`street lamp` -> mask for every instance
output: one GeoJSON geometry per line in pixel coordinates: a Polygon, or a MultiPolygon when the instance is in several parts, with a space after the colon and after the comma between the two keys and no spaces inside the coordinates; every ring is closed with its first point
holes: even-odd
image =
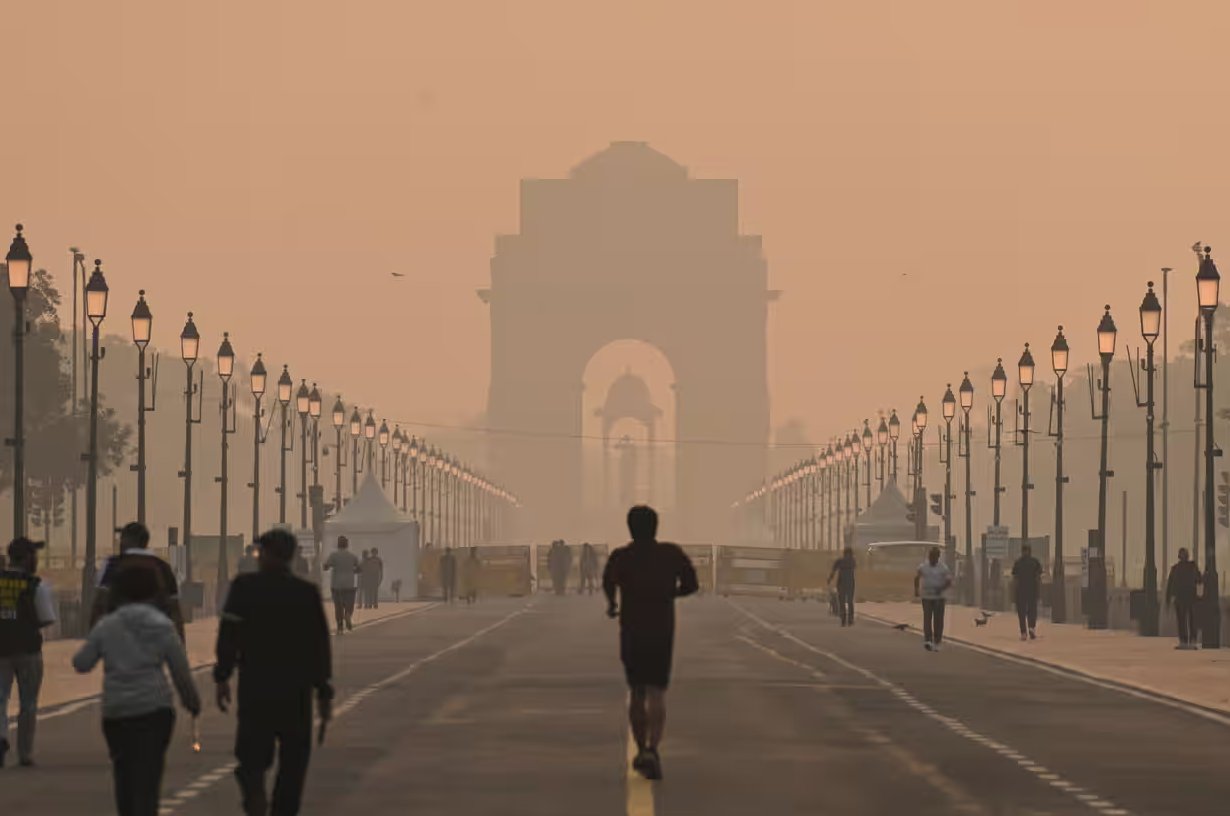
{"type": "Polygon", "coordinates": [[[1204,648],[1221,648],[1221,626],[1218,573],[1216,567],[1216,547],[1214,458],[1221,453],[1214,444],[1214,314],[1218,306],[1220,276],[1211,256],[1211,249],[1206,245],[1196,278],[1200,311],[1204,321],[1204,352],[1205,370],[1204,383],[1197,383],[1205,390],[1206,404],[1205,467],[1205,566],[1203,578],[1203,595],[1205,599],[1205,621],[1202,627],[1202,644],[1204,648]]]}
{"type": "Polygon", "coordinates": [[[963,415],[963,451],[961,455],[965,462],[965,538],[966,542],[965,555],[965,576],[962,582],[962,590],[967,604],[975,604],[977,595],[975,581],[972,540],[972,500],[974,493],[972,486],[971,461],[972,457],[970,417],[974,399],[974,388],[969,378],[969,374],[965,371],[963,381],[959,389],[959,400],[963,415]]]}
{"type": "Polygon", "coordinates": [[[140,290],[139,297],[131,316],[134,343],[138,349],[138,378],[139,388],[138,411],[137,464],[131,468],[137,472],[137,521],[142,524],[146,524],[146,413],[154,408],[146,406],[146,389],[145,384],[151,373],[146,367],[145,358],[146,350],[151,339],[152,327],[152,314],[145,299],[145,290],[140,290]]]}
{"type": "MultiPolygon", "coordinates": [[[[1108,304],[1097,329],[1099,354],[1102,367],[1102,378],[1098,384],[1101,391],[1101,416],[1093,410],[1093,420],[1101,420],[1101,446],[1100,455],[1097,546],[1091,548],[1088,554],[1090,607],[1088,619],[1090,629],[1103,629],[1108,627],[1108,612],[1106,558],[1106,520],[1107,480],[1114,474],[1108,468],[1109,389],[1110,366],[1115,352],[1117,331],[1108,304]]],[[[1090,372],[1091,402],[1093,398],[1092,377],[1090,372]]]]}
{"type": "MultiPolygon", "coordinates": [[[[1159,614],[1155,541],[1155,472],[1160,463],[1155,462],[1154,429],[1154,382],[1155,378],[1154,355],[1154,345],[1161,331],[1162,307],[1153,289],[1154,284],[1151,280],[1139,310],[1142,336],[1146,343],[1146,360],[1142,368],[1147,381],[1145,402],[1140,404],[1138,387],[1136,395],[1138,406],[1146,408],[1146,470],[1144,600],[1144,608],[1140,623],[1140,634],[1146,636],[1157,636],[1159,632],[1159,614]]],[[[1132,372],[1134,386],[1136,382],[1135,368],[1129,368],[1132,372]]],[[[1123,567],[1126,576],[1126,563],[1123,567]]]]}
{"type": "MultiPolygon", "coordinates": [[[[408,486],[410,506],[410,516],[411,520],[417,520],[418,506],[418,462],[420,454],[420,442],[416,436],[412,436],[407,449],[408,457],[408,476],[411,482],[408,486]]],[[[407,507],[403,506],[403,512],[407,507]]],[[[404,491],[407,486],[403,485],[404,491]]]]}
{"type": "Polygon", "coordinates": [[[870,508],[872,502],[871,489],[872,478],[871,455],[871,451],[873,444],[873,435],[869,425],[869,419],[864,419],[864,427],[861,438],[864,451],[866,470],[865,478],[866,498],[867,507],[870,508]]]}
{"type": "MultiPolygon", "coordinates": [[[[24,226],[16,224],[16,233],[6,257],[10,292],[14,299],[15,312],[14,333],[15,358],[14,409],[14,437],[9,442],[14,450],[14,495],[13,508],[14,538],[24,537],[26,530],[26,513],[25,504],[26,490],[24,444],[24,338],[27,330],[25,318],[25,300],[29,286],[32,263],[32,256],[22,232],[24,226]]],[[[105,312],[105,291],[103,296],[105,312]]]]}
{"type": "Polygon", "coordinates": [[[888,470],[888,444],[890,440],[890,433],[886,419],[881,414],[881,420],[876,433],[876,439],[878,448],[879,466],[878,470],[879,488],[879,492],[883,493],[885,486],[885,481],[888,470]]]}
{"type": "Polygon", "coordinates": [[[1022,406],[1020,410],[1021,424],[1021,439],[1018,444],[1022,447],[1023,473],[1021,515],[1021,540],[1023,545],[1029,545],[1029,519],[1028,502],[1029,492],[1032,488],[1029,472],[1030,415],[1029,404],[1029,395],[1034,382],[1035,364],[1027,342],[1018,364],[1019,382],[1022,392],[1022,406]]]}
{"type": "MultiPolygon", "coordinates": [[[[82,610],[88,610],[92,604],[95,585],[95,569],[97,532],[98,431],[99,396],[98,391],[98,375],[99,363],[104,353],[100,346],[100,327],[106,315],[108,295],[109,290],[99,260],[95,260],[95,268],[85,289],[87,312],[92,328],[91,382],[87,491],[87,506],[85,560],[82,576],[82,610]]],[[[20,324],[17,328],[20,333],[24,328],[20,324]]]]}
{"type": "Polygon", "coordinates": [[[399,466],[401,458],[402,439],[399,427],[395,426],[391,436],[392,459],[393,465],[393,502],[396,506],[397,500],[399,477],[399,466]]]}
{"type": "Polygon", "coordinates": [[[373,443],[376,437],[377,427],[374,420],[373,411],[369,410],[368,416],[363,428],[366,445],[365,457],[368,467],[372,466],[374,453],[373,447],[373,443]]]}
{"type": "Polygon", "coordinates": [[[920,400],[916,407],[913,417],[913,428],[915,432],[913,457],[915,482],[914,487],[914,517],[916,529],[916,541],[925,541],[927,526],[927,506],[923,476],[923,443],[925,431],[928,421],[928,412],[921,395],[920,400]]]}
{"type": "Polygon", "coordinates": [[[891,443],[891,458],[892,462],[891,473],[891,478],[894,485],[896,485],[898,480],[898,455],[897,444],[899,439],[901,424],[898,418],[896,410],[892,409],[891,415],[888,424],[889,436],[891,443]]]}
{"type": "Polygon", "coordinates": [[[342,469],[344,465],[343,432],[346,422],[346,417],[344,405],[339,395],[336,399],[332,411],[332,423],[335,429],[336,437],[336,489],[334,502],[337,513],[342,509],[342,469]]]}
{"type": "Polygon", "coordinates": [[[942,433],[943,451],[942,462],[945,466],[945,489],[942,506],[943,510],[945,561],[954,572],[956,568],[955,549],[955,541],[951,533],[951,500],[952,496],[951,483],[951,423],[956,414],[957,402],[949,383],[942,401],[942,414],[946,425],[942,433]]]}
{"type": "Polygon", "coordinates": [[[262,422],[263,412],[261,404],[267,385],[267,372],[260,352],[250,372],[251,390],[254,400],[254,437],[253,480],[250,486],[253,491],[252,541],[256,541],[260,535],[260,456],[261,446],[265,441],[266,435],[262,433],[262,422]]]}
{"type": "Polygon", "coordinates": [[[311,403],[311,397],[305,379],[301,379],[301,384],[296,394],[296,407],[300,420],[301,442],[301,467],[300,490],[299,494],[301,511],[301,519],[300,530],[306,530],[308,523],[308,494],[307,469],[309,452],[308,437],[308,422],[311,403]]]}
{"type": "Polygon", "coordinates": [[[219,547],[216,582],[217,600],[217,607],[220,611],[225,604],[226,594],[226,584],[229,579],[227,559],[228,497],[229,476],[228,469],[228,436],[236,432],[235,401],[232,396],[231,380],[233,375],[235,355],[229,340],[229,333],[224,333],[224,338],[217,355],[218,374],[221,381],[221,476],[218,480],[220,484],[220,516],[219,547]]]}
{"type": "Polygon", "coordinates": [[[286,454],[293,450],[293,436],[289,447],[287,442],[291,425],[291,420],[288,415],[289,407],[292,397],[293,381],[288,372],[288,366],[284,364],[284,369],[278,381],[278,399],[281,410],[280,486],[279,491],[279,524],[286,525],[287,485],[287,477],[286,454]]]}
{"type": "Polygon", "coordinates": [[[1056,442],[1055,542],[1052,571],[1051,612],[1052,623],[1062,624],[1066,622],[1066,581],[1064,557],[1063,523],[1063,506],[1064,486],[1068,480],[1064,472],[1063,456],[1064,448],[1063,423],[1065,404],[1063,391],[1064,379],[1069,363],[1069,347],[1060,325],[1051,349],[1052,368],[1057,378],[1055,402],[1056,416],[1056,429],[1054,435],[1056,442]]]}
{"type": "Polygon", "coordinates": [[[426,533],[427,505],[427,469],[428,449],[425,439],[419,441],[418,452],[418,483],[421,500],[416,499],[420,524],[420,539],[426,533]]]}
{"type": "Polygon", "coordinates": [[[322,414],[322,396],[315,382],[309,396],[309,412],[312,422],[312,443],[311,458],[313,474],[313,486],[319,486],[319,442],[320,438],[319,427],[319,420],[322,414]]]}
{"type": "Polygon", "coordinates": [[[387,450],[390,439],[390,433],[386,422],[382,420],[378,434],[378,442],[381,449],[381,483],[382,489],[387,487],[387,450]]]}
{"type": "Polygon", "coordinates": [[[352,490],[352,495],[357,494],[358,488],[358,476],[363,470],[363,465],[360,455],[360,439],[362,435],[363,428],[361,415],[356,405],[351,415],[349,423],[349,431],[352,441],[352,457],[351,462],[353,483],[352,490]]]}
{"type": "Polygon", "coordinates": [[[192,500],[192,426],[201,422],[203,407],[203,371],[197,384],[193,382],[193,370],[199,355],[200,335],[194,321],[192,312],[188,312],[186,324],[180,334],[181,356],[186,368],[185,411],[185,447],[184,468],[180,475],[184,481],[183,542],[185,582],[191,584],[193,579],[191,542],[192,500]],[[193,396],[198,397],[198,407],[194,417],[193,396]]]}

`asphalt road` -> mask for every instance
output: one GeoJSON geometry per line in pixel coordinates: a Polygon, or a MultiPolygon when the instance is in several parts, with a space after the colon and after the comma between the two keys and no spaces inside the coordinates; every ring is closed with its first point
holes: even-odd
{"type": "MultiPolygon", "coordinates": [[[[896,814],[1223,814],[1230,799],[1230,776],[1218,772],[1230,748],[1230,725],[1129,695],[952,645],[936,655],[922,650],[918,637],[865,621],[844,630],[818,604],[708,598],[682,601],[675,671],[663,757],[665,781],[651,784],[629,774],[624,688],[616,654],[615,628],[596,599],[543,597],[444,608],[370,625],[337,640],[338,717],[312,762],[305,814],[609,815],[896,814]]],[[[0,770],[0,812],[19,815],[112,813],[109,771],[95,704],[40,721],[37,768],[0,770]]],[[[235,723],[210,705],[202,722],[202,753],[192,753],[186,716],[181,719],[169,758],[163,813],[191,816],[239,812],[230,751],[235,723]]]]}

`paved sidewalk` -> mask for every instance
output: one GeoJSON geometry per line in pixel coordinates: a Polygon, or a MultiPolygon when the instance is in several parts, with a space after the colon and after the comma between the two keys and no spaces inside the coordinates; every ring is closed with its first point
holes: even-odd
{"type": "MultiPolygon", "coordinates": [[[[81,640],[68,639],[47,642],[44,646],[44,678],[39,698],[39,706],[42,710],[101,694],[104,671],[100,665],[93,672],[83,675],[77,673],[71,666],[71,658],[81,646],[81,640]]],[[[194,669],[213,663],[217,628],[217,618],[209,618],[189,624],[186,629],[189,659],[194,669]]],[[[356,626],[427,607],[431,602],[405,602],[398,604],[385,602],[376,610],[356,609],[353,620],[356,626]]],[[[9,705],[10,715],[15,717],[19,701],[14,688],[9,705]]],[[[331,604],[325,605],[331,626],[333,618],[331,604]]]]}
{"type": "MultiPolygon", "coordinates": [[[[1089,630],[1078,624],[1053,625],[1039,620],[1037,640],[1021,642],[1016,612],[996,613],[985,626],[976,626],[974,622],[979,613],[971,607],[949,605],[945,622],[945,637],[1004,653],[1043,662],[1056,667],[1212,709],[1230,712],[1230,650],[1176,651],[1174,638],[1146,638],[1127,631],[1089,630]]],[[[921,605],[906,603],[864,603],[855,612],[895,624],[909,623],[915,632],[921,630],[922,620],[921,605]]]]}

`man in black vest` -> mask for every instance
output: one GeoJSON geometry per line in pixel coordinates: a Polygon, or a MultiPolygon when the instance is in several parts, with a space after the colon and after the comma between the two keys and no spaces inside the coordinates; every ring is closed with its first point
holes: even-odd
{"type": "Polygon", "coordinates": [[[21,766],[33,766],[33,748],[38,696],[43,676],[42,645],[42,629],[56,621],[55,606],[50,587],[37,577],[37,550],[43,547],[42,543],[18,537],[8,546],[8,566],[0,575],[0,767],[3,767],[10,744],[8,738],[8,706],[12,687],[15,680],[19,697],[18,732],[17,746],[21,766]]]}

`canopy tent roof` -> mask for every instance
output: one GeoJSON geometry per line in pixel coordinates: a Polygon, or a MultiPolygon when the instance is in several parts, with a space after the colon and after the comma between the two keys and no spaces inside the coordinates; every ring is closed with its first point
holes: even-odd
{"type": "Polygon", "coordinates": [[[859,516],[858,521],[859,526],[882,526],[905,525],[913,526],[913,522],[908,519],[909,508],[905,498],[895,484],[887,484],[884,489],[875,499],[867,510],[859,516]]]}
{"type": "Polygon", "coordinates": [[[409,518],[402,514],[389,498],[375,476],[373,469],[369,468],[358,491],[337,515],[326,522],[326,528],[331,534],[344,533],[385,533],[397,531],[413,523],[409,518]]]}

